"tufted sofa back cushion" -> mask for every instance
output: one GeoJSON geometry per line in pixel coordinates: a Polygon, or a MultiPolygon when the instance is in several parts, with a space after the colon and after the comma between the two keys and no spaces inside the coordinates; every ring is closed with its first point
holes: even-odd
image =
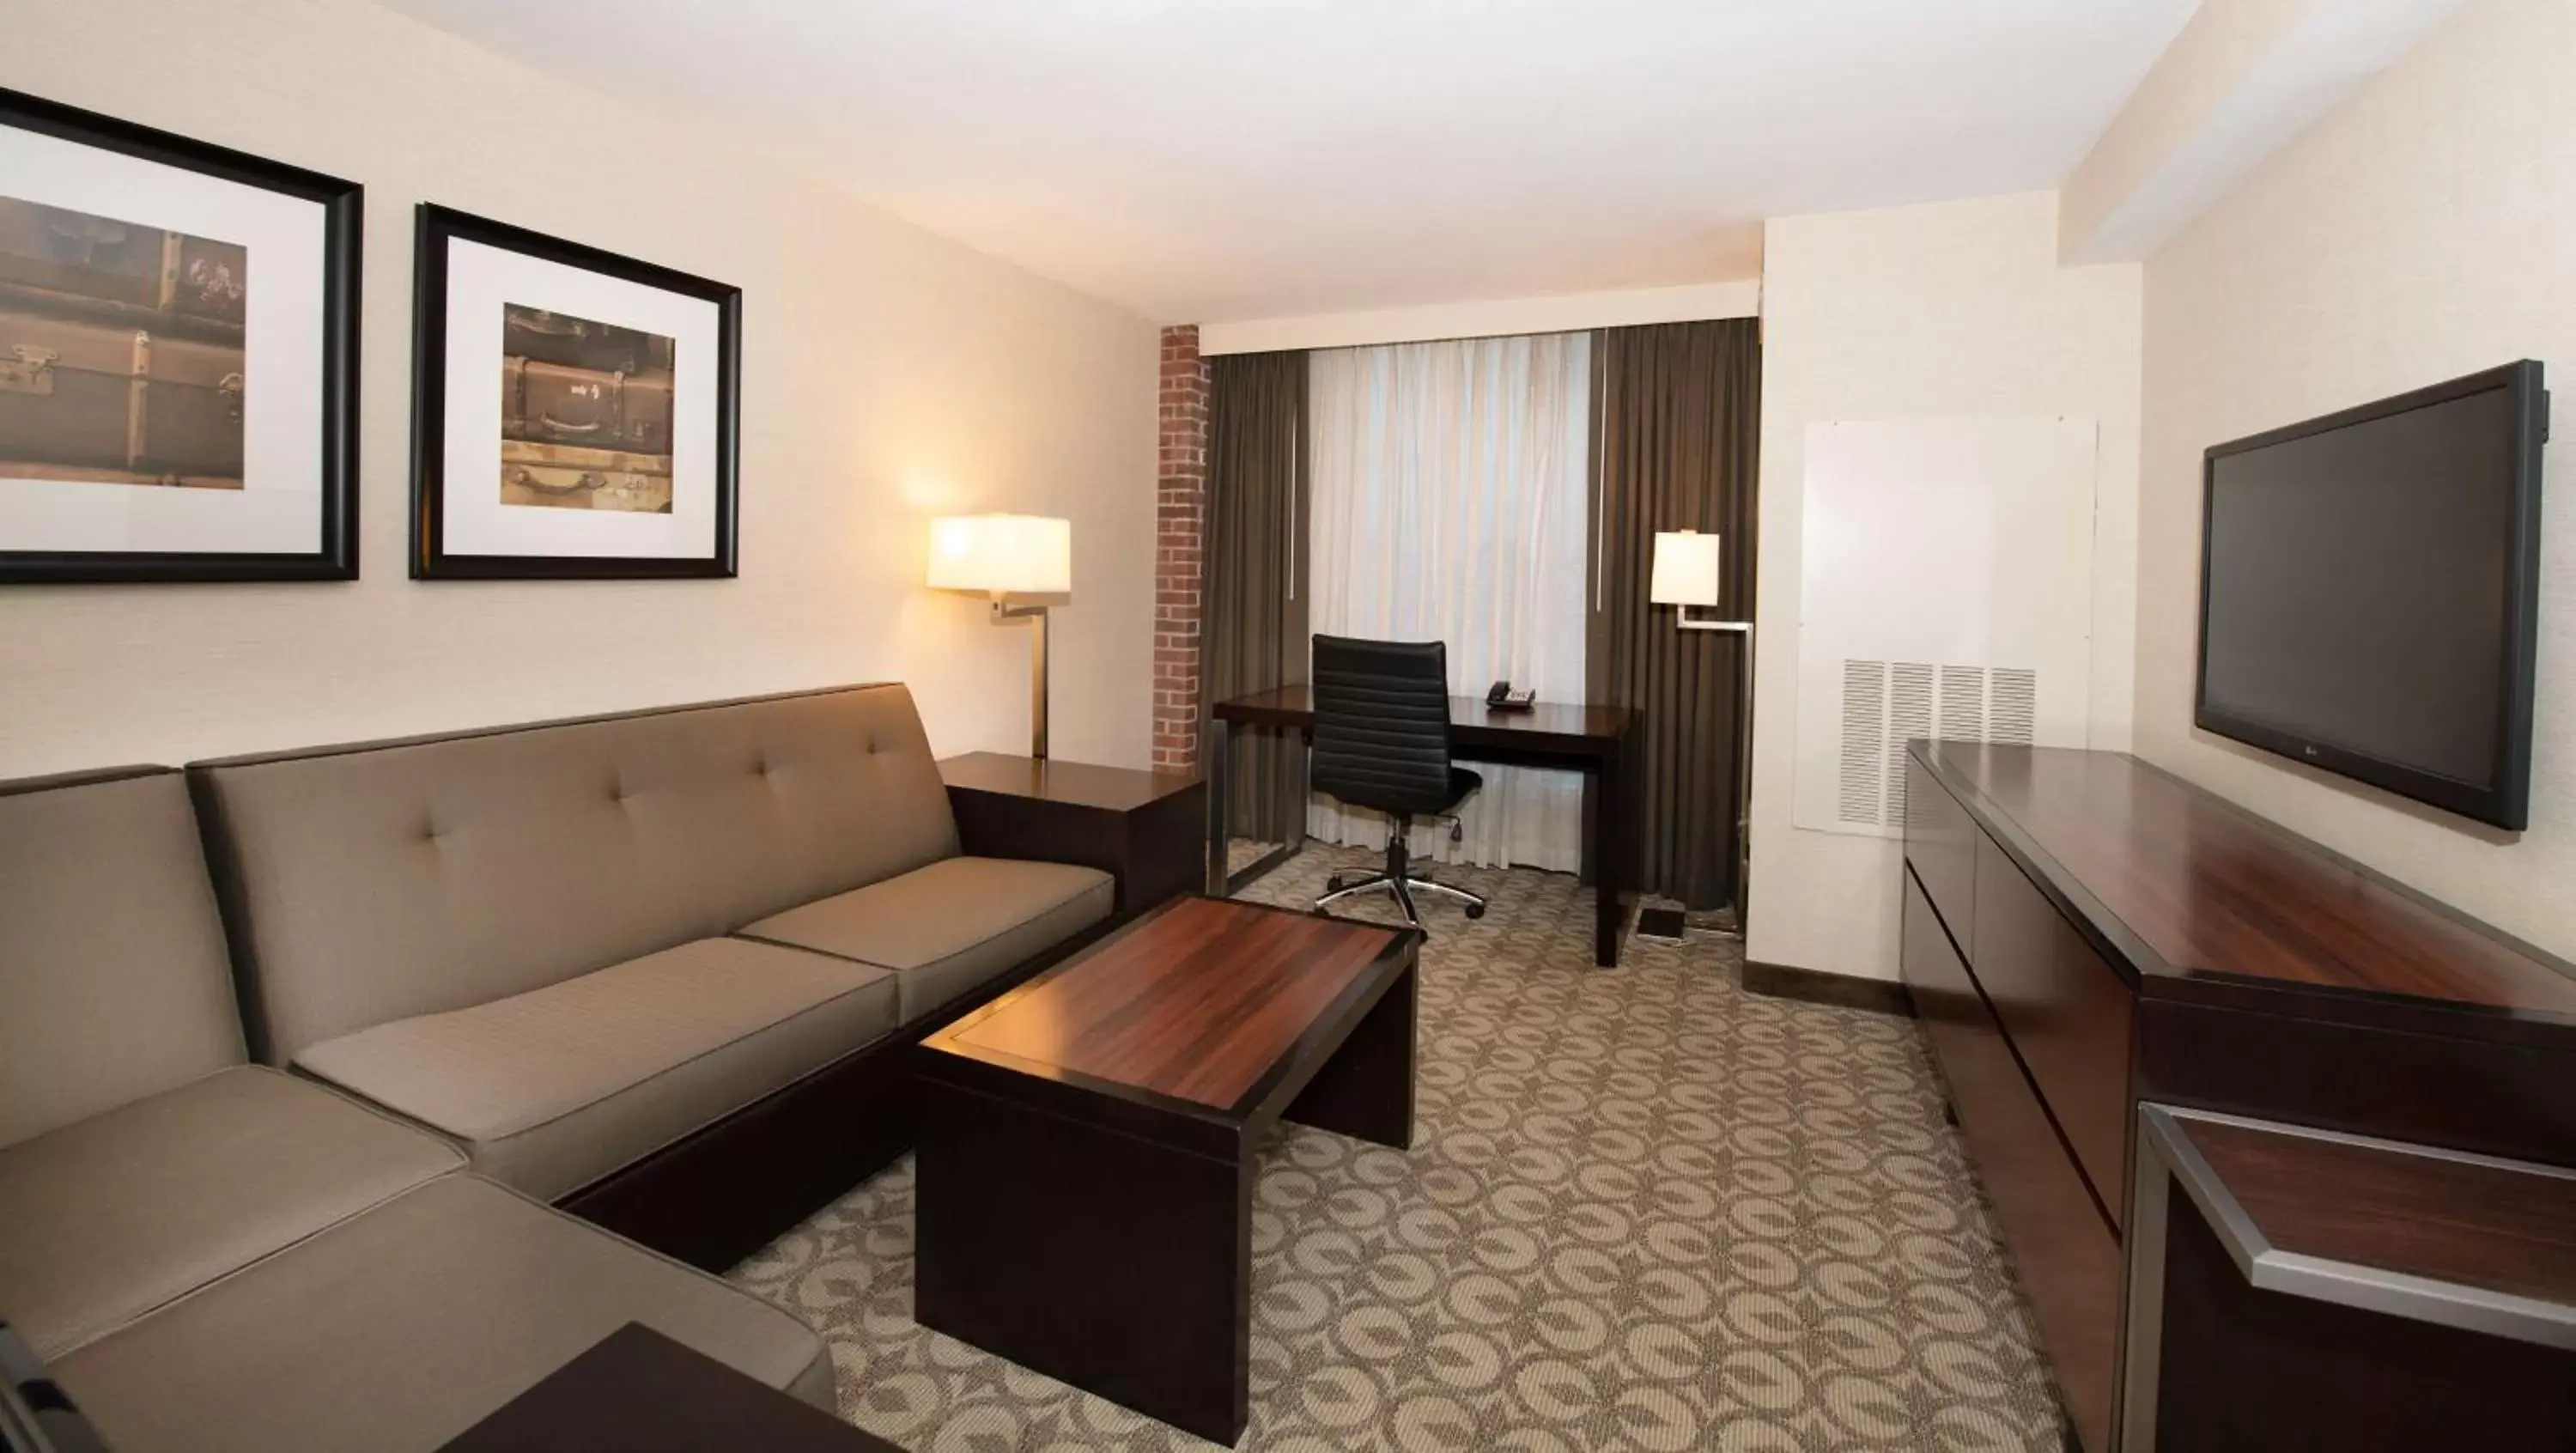
{"type": "Polygon", "coordinates": [[[256,1054],[281,1065],[306,1046],[391,1020],[467,1007],[526,992],[955,855],[958,841],[946,794],[908,690],[878,685],[193,765],[190,771],[215,852],[256,1054]]]}
{"type": "Polygon", "coordinates": [[[225,943],[184,780],[169,768],[124,768],[0,784],[0,1147],[172,1088],[244,1059],[225,943]]]}

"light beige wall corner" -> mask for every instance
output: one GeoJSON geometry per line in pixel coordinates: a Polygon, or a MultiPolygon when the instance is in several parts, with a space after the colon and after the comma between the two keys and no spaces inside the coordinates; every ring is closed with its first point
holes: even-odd
{"type": "Polygon", "coordinates": [[[2576,55],[2576,7],[2561,0],[2476,0],[2153,256],[2148,264],[2136,738],[2140,754],[2292,828],[2563,955],[2576,955],[2576,500],[2567,492],[2576,441],[2568,400],[2576,375],[2576,96],[2567,61],[2576,55]],[[2208,445],[2524,357],[2545,361],[2559,399],[2557,440],[2547,451],[2532,827],[2517,841],[2198,732],[2190,725],[2196,652],[2201,453],[2208,445]]]}
{"type": "Polygon", "coordinates": [[[1766,237],[1758,664],[1748,956],[1763,962],[1880,978],[1895,978],[1900,849],[1893,841],[1801,830],[1793,826],[1804,434],[1809,421],[1974,415],[2082,414],[2099,420],[2092,744],[2124,749],[2128,739],[2140,354],[2140,269],[2135,265],[2065,268],[2057,265],[2057,195],[2036,193],[1957,203],[1774,220],[1766,237]]]}
{"type": "Polygon", "coordinates": [[[1143,765],[1148,743],[1156,330],[1145,320],[918,230],[632,98],[604,100],[369,4],[324,0],[88,0],[7,7],[0,84],[354,179],[368,188],[362,364],[362,580],[348,584],[0,589],[0,775],[428,730],[853,680],[910,680],[939,749],[1026,748],[1026,632],[987,626],[979,602],[931,595],[919,585],[927,515],[983,507],[1070,515],[1076,528],[1075,604],[1059,614],[1053,736],[1060,755],[1143,765]],[[412,207],[427,199],[739,284],[746,290],[740,580],[662,583],[414,583],[405,578],[412,207]]]}
{"type": "Polygon", "coordinates": [[[2092,241],[2118,209],[2127,204],[2200,135],[2249,78],[2324,0],[2205,0],[2061,189],[2061,245],[2070,252],[2092,241]]]}

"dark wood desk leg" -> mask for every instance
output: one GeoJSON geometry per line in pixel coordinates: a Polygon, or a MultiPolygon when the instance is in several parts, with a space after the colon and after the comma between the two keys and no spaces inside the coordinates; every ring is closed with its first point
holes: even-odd
{"type": "Polygon", "coordinates": [[[1597,770],[1584,773],[1581,813],[1581,843],[1577,883],[1588,887],[1600,881],[1600,829],[1603,800],[1606,794],[1602,773],[1597,770]]]}
{"type": "Polygon", "coordinates": [[[1637,795],[1630,779],[1624,750],[1615,750],[1600,761],[1591,779],[1601,797],[1594,881],[1596,909],[1594,961],[1598,967],[1616,967],[1627,917],[1626,895],[1633,882],[1632,864],[1637,832],[1637,795]]]}
{"type": "Polygon", "coordinates": [[[1410,1149],[1414,1117],[1415,1053],[1418,1017],[1415,967],[1408,966],[1298,1097],[1282,1113],[1290,1121],[1400,1149],[1410,1149]]]}
{"type": "Polygon", "coordinates": [[[1293,791],[1293,799],[1288,805],[1286,830],[1283,834],[1290,857],[1302,853],[1308,844],[1307,811],[1311,796],[1310,786],[1312,729],[1310,724],[1283,733],[1283,745],[1290,745],[1298,754],[1299,768],[1293,791]]]}
{"type": "Polygon", "coordinates": [[[1229,876],[1230,740],[1229,724],[1212,716],[1204,722],[1201,755],[1207,789],[1208,844],[1205,892],[1211,897],[1227,897],[1229,876]]]}
{"type": "Polygon", "coordinates": [[[915,1317],[921,1324],[1221,1445],[1238,1441],[1249,1418],[1250,1155],[1222,1160],[1050,1115],[924,1077],[917,1163],[915,1317]]]}

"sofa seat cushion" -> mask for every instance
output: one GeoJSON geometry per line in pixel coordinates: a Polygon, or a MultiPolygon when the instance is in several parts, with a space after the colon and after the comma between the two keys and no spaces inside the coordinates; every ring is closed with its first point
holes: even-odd
{"type": "Polygon", "coordinates": [[[308,1047],[295,1058],[296,1067],[447,1134],[461,1144],[476,1170],[546,1200],[558,1199],[881,1037],[896,1024],[896,985],[889,971],[833,957],[736,939],[708,938],[473,1008],[394,1021],[308,1047]]]}
{"type": "Polygon", "coordinates": [[[52,1357],[114,1331],[206,1283],[262,1259],[464,1163],[449,1145],[326,1089],[263,1067],[233,1067],[0,1149],[0,1313],[23,1331],[39,1356],[52,1357]]]}
{"type": "Polygon", "coordinates": [[[435,1449],[626,1323],[639,1322],[744,1373],[828,1410],[834,1406],[832,1365],[818,1336],[777,1307],[473,1175],[436,1180],[55,1362],[55,1375],[117,1453],[343,1453],[423,1453],[435,1449]]]}
{"type": "Polygon", "coordinates": [[[947,859],[757,921],[741,931],[747,937],[807,949],[893,970],[899,980],[899,1013],[907,1024],[1108,916],[1113,902],[1115,879],[1099,870],[1060,863],[962,856],[947,859]]]}

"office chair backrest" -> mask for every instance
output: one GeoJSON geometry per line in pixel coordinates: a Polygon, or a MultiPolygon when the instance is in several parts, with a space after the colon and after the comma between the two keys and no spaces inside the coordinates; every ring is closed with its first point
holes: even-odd
{"type": "Polygon", "coordinates": [[[1437,812],[1453,803],[1445,642],[1387,642],[1319,635],[1313,638],[1311,786],[1349,804],[1393,812],[1437,812]]]}

